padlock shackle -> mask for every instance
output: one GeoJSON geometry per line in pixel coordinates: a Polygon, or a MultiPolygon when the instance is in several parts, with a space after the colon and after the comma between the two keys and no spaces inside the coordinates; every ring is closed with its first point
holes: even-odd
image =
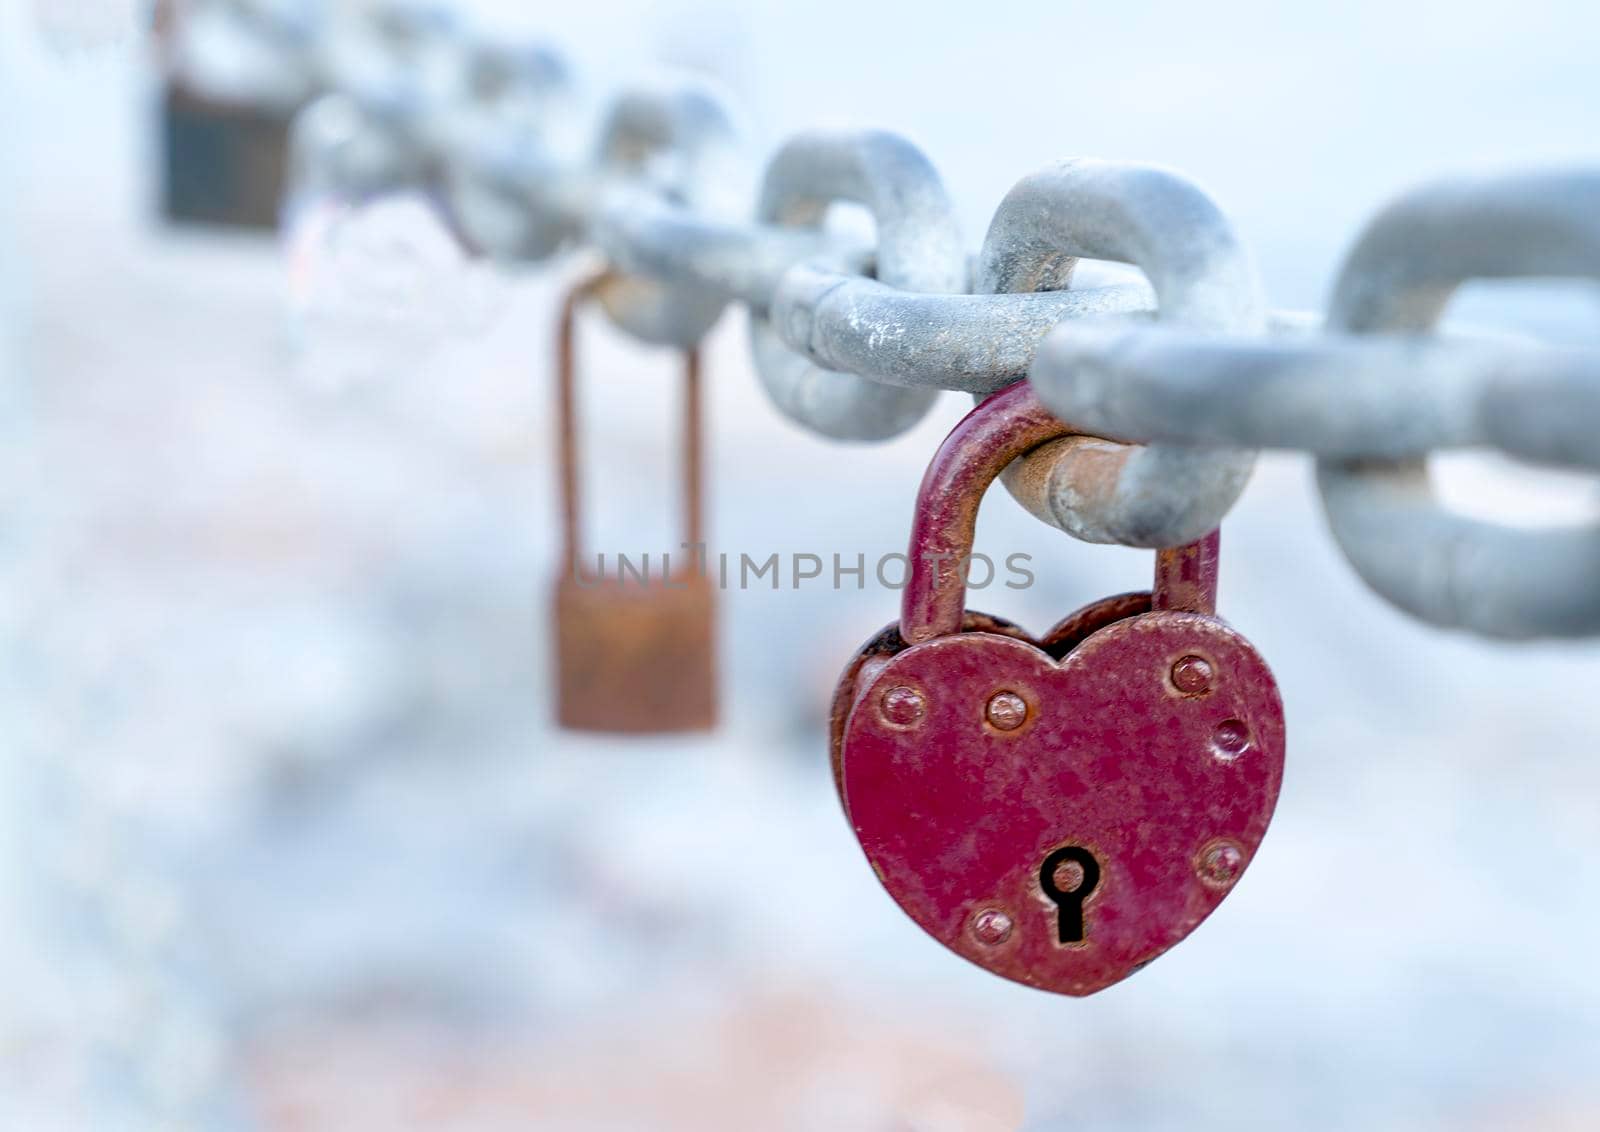
{"type": "MultiPolygon", "coordinates": [[[[557,336],[557,449],[559,486],[562,508],[562,548],[564,568],[577,572],[582,546],[580,462],[576,398],[576,326],[578,310],[612,278],[610,271],[602,271],[577,282],[568,291],[561,305],[557,336]]],[[[700,357],[698,347],[687,347],[683,351],[683,514],[688,544],[692,547],[703,543],[703,424],[700,357]]]]}
{"type": "MultiPolygon", "coordinates": [[[[955,633],[962,627],[966,597],[965,573],[973,545],[978,509],[986,489],[1012,461],[1048,442],[1082,433],[1053,415],[1039,401],[1026,381],[1014,384],[984,400],[956,425],[933,456],[920,485],[908,552],[908,578],[902,600],[900,633],[908,645],[955,633]]],[[[1207,613],[1214,613],[1218,570],[1219,531],[1187,545],[1157,551],[1152,608],[1207,613]]]]}

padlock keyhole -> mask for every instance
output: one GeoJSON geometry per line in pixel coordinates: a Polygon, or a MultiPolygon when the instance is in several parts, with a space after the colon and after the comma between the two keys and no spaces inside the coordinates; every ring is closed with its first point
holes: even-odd
{"type": "Polygon", "coordinates": [[[1047,855],[1040,869],[1040,886],[1045,895],[1058,906],[1058,940],[1062,944],[1082,942],[1084,938],[1083,903],[1098,885],[1100,878],[1100,865],[1090,850],[1077,846],[1064,846],[1047,855]]]}

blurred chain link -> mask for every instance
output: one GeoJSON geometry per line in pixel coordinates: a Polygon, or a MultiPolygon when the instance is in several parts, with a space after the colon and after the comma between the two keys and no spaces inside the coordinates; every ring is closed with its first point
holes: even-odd
{"type": "Polygon", "coordinates": [[[1149,547],[1183,544],[1217,525],[1240,495],[1260,447],[1313,453],[1332,535],[1373,590],[1421,620],[1501,638],[1600,634],[1600,528],[1517,531],[1453,514],[1434,500],[1424,461],[1437,448],[1482,447],[1550,466],[1600,467],[1600,352],[1435,335],[1433,325],[1458,284],[1473,278],[1600,275],[1600,171],[1570,170],[1447,182],[1409,194],[1378,215],[1348,257],[1325,319],[1266,311],[1252,259],[1215,203],[1183,176],[1152,166],[1083,160],[1050,167],[1020,180],[997,209],[976,262],[968,263],[950,204],[935,166],[907,140],[884,132],[801,133],[768,161],[754,207],[741,206],[734,113],[713,85],[676,77],[621,92],[611,104],[589,156],[563,156],[551,141],[556,107],[572,95],[572,71],[545,45],[481,42],[434,4],[399,4],[371,10],[364,27],[314,51],[322,96],[304,109],[295,142],[296,187],[359,197],[409,184],[430,184],[462,237],[496,258],[532,263],[579,244],[597,247],[619,271],[601,301],[617,326],[650,343],[697,342],[733,301],[749,307],[755,371],[779,412],[836,441],[883,441],[915,425],[941,388],[984,395],[1026,377],[1047,406],[1082,432],[1019,459],[1004,482],[1033,515],[1083,540],[1149,547]],[[1149,281],[1070,289],[1079,257],[1132,264],[1149,281]],[[863,205],[877,225],[870,248],[824,226],[831,205],[863,205]]]}

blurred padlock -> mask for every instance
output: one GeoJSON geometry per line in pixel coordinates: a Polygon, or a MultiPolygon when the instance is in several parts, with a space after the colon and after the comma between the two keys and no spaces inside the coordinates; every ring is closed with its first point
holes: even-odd
{"type": "Polygon", "coordinates": [[[195,93],[177,82],[169,82],[165,92],[162,120],[162,198],[164,215],[173,222],[268,230],[275,229],[287,171],[289,128],[293,113],[284,109],[225,102],[195,93]]]}
{"type": "Polygon", "coordinates": [[[581,551],[573,338],[577,311],[609,278],[603,274],[574,287],[563,304],[558,337],[559,466],[563,511],[563,569],[556,587],[554,604],[558,721],[565,728],[608,732],[659,733],[710,729],[717,721],[714,593],[705,571],[702,523],[702,432],[699,353],[695,347],[684,350],[684,500],[686,540],[684,554],[663,557],[661,570],[651,573],[647,556],[642,570],[591,571],[581,551]]]}
{"type": "Polygon", "coordinates": [[[314,9],[294,0],[157,0],[150,17],[165,81],[161,110],[161,207],[168,221],[268,230],[276,227],[288,170],[291,120],[316,87],[314,52],[317,21],[314,9]]]}
{"type": "Polygon", "coordinates": [[[1283,710],[1271,672],[1250,643],[1214,615],[1218,535],[1158,553],[1155,590],[1103,599],[1070,616],[1037,641],[1011,623],[963,608],[978,504],[993,479],[1016,457],[1071,434],[1021,383],[989,398],[956,427],[930,464],[919,495],[901,618],[858,651],[838,683],[832,718],[833,766],[846,813],[879,879],[908,915],[944,945],[990,971],[1030,986],[1075,995],[1094,993],[1132,974],[1189,934],[1232,891],[1265,834],[1281,784],[1284,744],[1283,710]]]}

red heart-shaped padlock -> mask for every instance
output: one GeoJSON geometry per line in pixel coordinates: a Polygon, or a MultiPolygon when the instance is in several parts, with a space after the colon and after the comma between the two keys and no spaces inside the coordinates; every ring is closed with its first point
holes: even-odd
{"type": "Polygon", "coordinates": [[[988,400],[958,426],[929,467],[919,502],[902,618],[859,651],[839,683],[833,718],[834,771],[847,814],[874,870],[901,907],[940,942],[996,974],[1043,989],[1084,996],[1121,980],[1184,938],[1217,906],[1247,866],[1267,829],[1281,783],[1284,742],[1282,708],[1270,670],[1246,640],[1213,615],[1218,536],[1159,554],[1155,591],[1106,599],[1068,618],[1037,643],[1009,623],[965,610],[961,558],[969,552],[978,499],[1014,456],[1067,432],[1020,384],[988,400]]]}

